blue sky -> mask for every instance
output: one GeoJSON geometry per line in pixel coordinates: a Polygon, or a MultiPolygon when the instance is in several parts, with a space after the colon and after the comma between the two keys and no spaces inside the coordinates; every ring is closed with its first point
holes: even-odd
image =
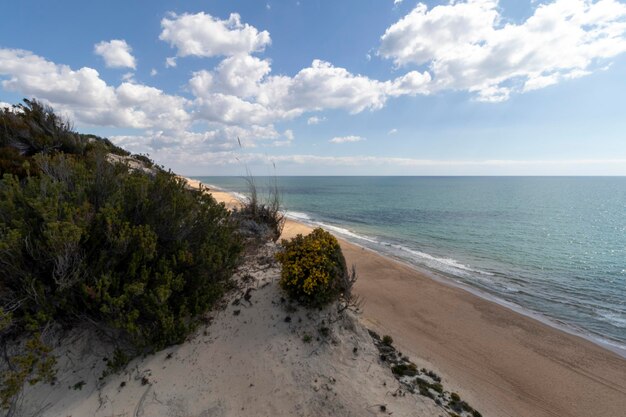
{"type": "Polygon", "coordinates": [[[22,97],[36,97],[72,119],[78,130],[106,136],[133,152],[146,153],[165,166],[186,175],[241,175],[247,166],[258,176],[276,171],[279,175],[626,175],[626,82],[626,3],[616,0],[497,1],[483,0],[418,2],[409,0],[333,1],[70,1],[41,1],[9,2],[3,6],[3,23],[0,27],[0,103],[18,103],[22,97]]]}

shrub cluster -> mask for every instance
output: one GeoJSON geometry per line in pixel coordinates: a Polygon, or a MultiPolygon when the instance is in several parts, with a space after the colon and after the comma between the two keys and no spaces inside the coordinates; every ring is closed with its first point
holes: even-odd
{"type": "MultiPolygon", "coordinates": [[[[186,189],[184,181],[169,172],[154,168],[151,174],[108,162],[108,153],[125,154],[106,141],[73,133],[66,122],[60,120],[48,109],[36,102],[27,102],[19,111],[0,111],[0,187],[0,341],[3,345],[11,338],[30,335],[33,357],[19,357],[8,362],[8,368],[17,370],[0,383],[5,398],[21,379],[31,378],[24,374],[49,364],[46,348],[39,346],[41,329],[48,328],[51,323],[72,324],[86,320],[120,330],[139,351],[151,351],[183,340],[196,324],[197,317],[211,307],[221,295],[239,259],[242,248],[235,224],[223,204],[219,204],[208,194],[186,189]]],[[[41,376],[49,376],[47,367],[41,376]]]]}
{"type": "Polygon", "coordinates": [[[336,238],[321,228],[317,228],[308,235],[304,236],[300,234],[289,241],[282,240],[282,250],[275,256],[282,265],[282,270],[280,284],[290,297],[310,306],[321,307],[339,298],[346,290],[349,275],[341,248],[336,238]]]}

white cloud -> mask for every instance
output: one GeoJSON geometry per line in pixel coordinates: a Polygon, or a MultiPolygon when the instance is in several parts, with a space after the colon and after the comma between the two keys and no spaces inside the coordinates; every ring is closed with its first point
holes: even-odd
{"type": "Polygon", "coordinates": [[[301,70],[294,77],[270,75],[271,69],[269,61],[244,55],[225,58],[213,71],[197,71],[189,82],[191,92],[197,97],[196,101],[200,113],[210,120],[226,123],[245,123],[246,119],[253,123],[260,124],[297,117],[306,112],[317,111],[328,109],[342,109],[352,113],[382,108],[389,97],[404,95],[425,94],[430,77],[427,73],[423,74],[414,71],[390,81],[377,81],[361,75],[355,75],[343,68],[335,67],[329,63],[315,59],[310,66],[301,70]]]}
{"type": "Polygon", "coordinates": [[[192,155],[205,154],[209,152],[218,152],[239,149],[239,141],[244,149],[255,148],[259,140],[274,140],[282,137],[273,127],[259,126],[252,126],[248,128],[244,128],[237,126],[231,126],[215,125],[202,132],[194,132],[187,130],[147,130],[144,134],[136,135],[116,135],[109,138],[118,145],[137,152],[145,153],[162,152],[164,161],[170,161],[169,153],[178,153],[192,157],[192,155]]]}
{"type": "Polygon", "coordinates": [[[154,68],[152,68],[150,72],[151,77],[152,76],[156,76],[158,73],[158,71],[154,68]]]}
{"type": "Polygon", "coordinates": [[[186,14],[179,15],[172,13],[161,21],[162,31],[158,39],[168,42],[172,47],[177,48],[177,57],[192,56],[209,57],[216,56],[229,56],[239,54],[248,54],[263,51],[265,47],[271,43],[270,34],[266,31],[259,32],[254,26],[241,23],[240,14],[232,13],[227,20],[221,20],[208,14],[202,12],[195,14],[186,14]]]}
{"type": "Polygon", "coordinates": [[[127,44],[125,40],[112,40],[110,41],[102,41],[94,46],[94,53],[101,56],[104,60],[107,67],[114,68],[129,68],[136,69],[136,62],[135,57],[131,54],[132,48],[127,44]]]}
{"type": "Polygon", "coordinates": [[[12,107],[12,105],[8,103],[0,101],[0,110],[4,110],[2,109],[7,108],[11,109],[12,107]]]}
{"type": "Polygon", "coordinates": [[[326,120],[326,118],[324,117],[312,116],[307,119],[307,125],[315,125],[320,123],[326,120]]]}
{"type": "Polygon", "coordinates": [[[190,82],[192,89],[197,96],[203,96],[206,92],[229,94],[244,98],[257,96],[260,92],[260,84],[270,71],[270,65],[269,61],[260,59],[249,55],[238,55],[224,59],[212,72],[203,70],[196,73],[190,82]]]}
{"type": "Polygon", "coordinates": [[[366,139],[359,136],[350,135],[352,136],[336,137],[332,138],[329,142],[334,144],[349,143],[363,141],[366,139]]]}
{"type": "Polygon", "coordinates": [[[166,68],[175,67],[177,66],[176,57],[167,57],[165,61],[165,66],[166,68]]]}
{"type": "Polygon", "coordinates": [[[550,3],[538,4],[532,16],[520,24],[505,23],[496,0],[465,0],[429,8],[421,2],[407,15],[389,27],[381,38],[381,44],[378,52],[382,57],[392,59],[398,67],[413,65],[427,65],[434,81],[428,87],[431,92],[445,89],[464,90],[476,93],[480,101],[504,101],[514,92],[528,91],[557,83],[563,80],[593,73],[602,61],[626,51],[626,5],[614,0],[557,0],[550,3]]]}
{"type": "Polygon", "coordinates": [[[52,105],[59,113],[65,113],[77,122],[92,125],[139,128],[155,127],[160,128],[169,128],[187,125],[191,119],[185,108],[188,101],[182,97],[169,95],[156,88],[130,82],[124,82],[117,87],[110,86],[101,78],[95,69],[84,67],[78,70],[72,70],[69,66],[56,64],[25,50],[4,49],[0,48],[0,75],[8,77],[0,83],[4,89],[43,100],[52,105]]]}
{"type": "Polygon", "coordinates": [[[272,142],[272,146],[278,147],[285,146],[289,146],[292,144],[295,137],[294,132],[290,129],[286,129],[283,134],[284,140],[279,140],[272,142]]]}
{"type": "Polygon", "coordinates": [[[397,133],[399,131],[395,128],[393,128],[388,131],[388,135],[393,135],[397,133]]]}
{"type": "Polygon", "coordinates": [[[395,0],[393,1],[394,5],[395,6],[401,4],[403,0],[395,0]]]}

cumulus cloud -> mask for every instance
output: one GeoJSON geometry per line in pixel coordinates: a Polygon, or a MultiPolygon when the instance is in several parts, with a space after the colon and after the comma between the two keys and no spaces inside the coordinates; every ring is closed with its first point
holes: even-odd
{"type": "Polygon", "coordinates": [[[352,136],[335,137],[328,141],[334,144],[348,143],[364,141],[366,139],[365,138],[358,136],[350,135],[352,136]]]}
{"type": "Polygon", "coordinates": [[[177,66],[176,57],[167,57],[165,61],[165,67],[168,68],[172,68],[177,66]]]}
{"type": "Polygon", "coordinates": [[[194,73],[189,83],[190,89],[196,98],[198,115],[213,121],[234,124],[249,122],[259,124],[295,118],[304,113],[329,109],[342,109],[354,114],[366,110],[376,110],[382,108],[389,97],[404,95],[426,94],[429,74],[412,71],[393,80],[379,81],[365,76],[352,74],[344,68],[336,67],[326,61],[314,60],[310,66],[301,70],[292,77],[271,75],[271,66],[269,61],[246,55],[227,57],[212,71],[203,70],[194,73]]]}
{"type": "Polygon", "coordinates": [[[393,135],[397,133],[399,131],[395,128],[393,128],[388,131],[388,135],[393,135]]]}
{"type": "Polygon", "coordinates": [[[192,56],[209,57],[216,56],[230,56],[238,54],[249,54],[255,52],[263,51],[265,47],[271,43],[269,32],[265,31],[260,32],[254,27],[248,24],[241,24],[240,14],[232,13],[227,20],[223,20],[202,12],[195,14],[186,13],[179,15],[172,13],[161,21],[162,31],[159,38],[177,49],[177,57],[192,56]]]}
{"type": "Polygon", "coordinates": [[[326,120],[326,118],[324,117],[312,116],[307,119],[307,125],[315,125],[320,123],[326,120]]]}
{"type": "MultiPolygon", "coordinates": [[[[398,94],[409,94],[423,87],[409,75],[386,81],[374,80],[322,61],[316,61],[293,76],[272,75],[269,61],[246,55],[225,57],[213,70],[198,71],[191,78],[188,91],[193,95],[192,99],[166,93],[158,88],[132,81],[123,81],[118,86],[107,84],[96,70],[88,67],[77,69],[50,61],[29,51],[0,48],[0,72],[2,88],[42,100],[80,124],[89,125],[141,129],[137,134],[112,137],[116,142],[134,151],[147,153],[183,151],[188,155],[237,149],[239,137],[246,149],[261,146],[284,146],[294,142],[294,132],[288,128],[280,134],[273,125],[277,122],[292,119],[306,112],[335,108],[353,112],[380,108],[388,98],[398,94]]],[[[310,123],[321,122],[324,117],[312,116],[310,123]]],[[[162,153],[163,162],[172,162],[166,153],[162,153]]],[[[347,137],[334,140],[348,142],[356,139],[347,137]]]]}
{"type": "Polygon", "coordinates": [[[112,40],[110,41],[102,41],[94,46],[94,53],[101,56],[104,60],[107,67],[114,68],[129,68],[136,69],[136,62],[135,57],[131,54],[132,48],[127,44],[125,40],[112,40]]]}
{"type": "Polygon", "coordinates": [[[55,64],[29,51],[0,48],[0,75],[8,77],[0,83],[5,90],[17,92],[43,100],[54,106],[56,110],[65,113],[78,122],[93,125],[139,128],[157,127],[162,128],[170,128],[188,124],[190,117],[185,108],[188,101],[182,97],[169,95],[156,88],[130,82],[124,82],[117,87],[108,85],[95,69],[85,67],[75,70],[66,65],[55,64]]]}
{"type": "Polygon", "coordinates": [[[498,0],[465,0],[429,8],[421,2],[411,12],[389,27],[381,38],[379,55],[392,60],[398,68],[412,65],[427,66],[434,79],[428,90],[432,92],[447,89],[464,90],[476,93],[480,101],[504,101],[514,92],[522,92],[545,87],[561,81],[586,75],[598,69],[598,63],[626,51],[626,5],[614,0],[557,0],[550,3],[538,4],[531,17],[519,24],[507,23],[500,13],[498,0]]]}

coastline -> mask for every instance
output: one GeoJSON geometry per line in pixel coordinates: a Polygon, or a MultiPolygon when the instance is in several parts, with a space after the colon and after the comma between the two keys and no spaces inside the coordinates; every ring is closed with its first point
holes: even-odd
{"type": "MultiPolygon", "coordinates": [[[[626,407],[626,360],[617,354],[586,339],[538,320],[459,286],[391,258],[340,239],[348,263],[356,265],[359,276],[355,289],[365,301],[362,319],[368,326],[384,334],[392,335],[398,347],[416,360],[417,364],[429,367],[442,374],[452,388],[457,390],[487,416],[589,416],[593,415],[620,416],[626,407]]],[[[282,234],[285,238],[310,231],[311,227],[289,219],[282,234]]],[[[231,207],[239,202],[231,194],[211,189],[213,196],[231,207]]]]}

